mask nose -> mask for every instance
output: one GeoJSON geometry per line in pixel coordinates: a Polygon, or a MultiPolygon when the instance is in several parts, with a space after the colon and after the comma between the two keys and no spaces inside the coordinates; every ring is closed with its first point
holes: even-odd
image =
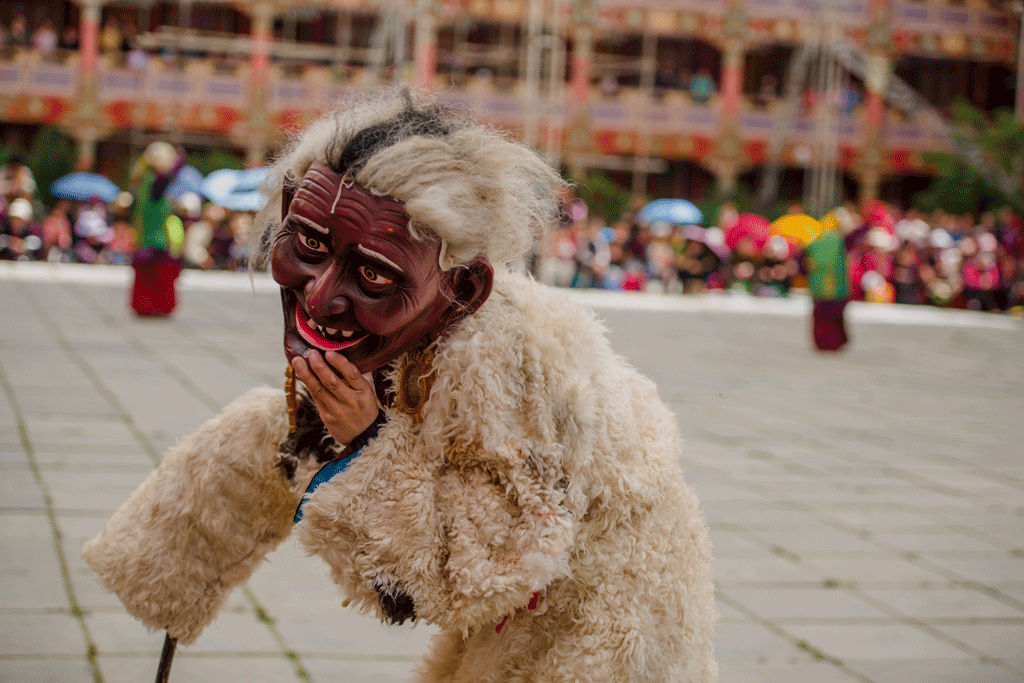
{"type": "Polygon", "coordinates": [[[350,309],[350,303],[345,293],[341,278],[334,265],[327,269],[316,276],[309,279],[304,287],[304,302],[307,313],[316,321],[325,321],[337,316],[345,314],[350,309]]]}

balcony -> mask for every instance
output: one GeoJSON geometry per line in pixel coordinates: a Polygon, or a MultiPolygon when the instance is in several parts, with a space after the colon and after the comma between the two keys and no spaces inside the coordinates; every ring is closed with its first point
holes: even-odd
{"type": "MultiPolygon", "coordinates": [[[[544,136],[552,125],[558,140],[571,142],[577,152],[624,156],[640,155],[701,161],[713,154],[723,132],[722,107],[717,94],[704,104],[693,101],[685,90],[659,90],[655,96],[640,88],[622,88],[611,94],[594,85],[583,113],[589,117],[589,141],[572,135],[573,102],[531,102],[522,82],[471,75],[456,87],[446,75],[437,74],[435,88],[444,102],[463,108],[503,129],[521,134],[529,122],[544,136]]],[[[154,57],[132,69],[119,60],[101,59],[97,73],[98,129],[108,135],[117,130],[182,130],[221,136],[239,146],[245,142],[252,95],[248,62],[238,59],[193,58],[170,60],[154,57]]],[[[0,115],[7,121],[27,123],[53,123],[74,129],[81,81],[77,54],[68,53],[55,60],[42,60],[29,51],[0,58],[0,115]]],[[[340,67],[279,62],[270,67],[265,110],[272,125],[283,133],[307,122],[372,84],[371,70],[357,66],[340,67]]],[[[781,101],[758,107],[743,99],[738,129],[747,159],[755,165],[763,162],[768,143],[782,122],[781,101]]],[[[921,121],[899,119],[891,111],[882,134],[886,152],[910,153],[944,147],[944,142],[921,121]]],[[[845,164],[857,157],[867,138],[862,106],[832,120],[845,164]]],[[[798,116],[786,144],[788,160],[798,165],[809,162],[806,141],[814,137],[819,118],[809,109],[798,116]]]]}

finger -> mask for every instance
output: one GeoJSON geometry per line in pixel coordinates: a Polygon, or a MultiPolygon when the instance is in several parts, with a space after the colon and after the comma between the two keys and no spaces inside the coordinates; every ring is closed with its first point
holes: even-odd
{"type": "Polygon", "coordinates": [[[303,357],[296,357],[292,359],[292,366],[295,372],[296,378],[303,382],[314,397],[319,393],[325,391],[324,388],[309,366],[308,362],[303,357]]]}
{"type": "Polygon", "coordinates": [[[327,363],[322,354],[315,352],[310,352],[307,362],[308,362],[312,371],[317,377],[322,385],[332,394],[336,397],[345,400],[349,399],[354,389],[327,363]]]}
{"type": "Polygon", "coordinates": [[[325,356],[326,361],[332,366],[351,388],[359,391],[370,385],[358,370],[354,364],[341,354],[334,351],[329,351],[325,356]]]}

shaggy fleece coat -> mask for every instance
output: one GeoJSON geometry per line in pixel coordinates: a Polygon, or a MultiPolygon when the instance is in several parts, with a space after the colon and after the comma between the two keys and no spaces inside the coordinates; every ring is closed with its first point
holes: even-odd
{"type": "MultiPolygon", "coordinates": [[[[708,533],[696,498],[680,476],[678,427],[651,383],[613,353],[596,318],[551,289],[516,274],[497,273],[493,293],[484,306],[439,342],[433,367],[436,378],[419,424],[406,414],[389,411],[385,425],[345,471],[310,494],[296,532],[302,548],[325,559],[344,595],[363,611],[382,616],[381,594],[411,597],[417,618],[441,627],[418,673],[422,682],[544,681],[709,682],[718,678],[712,643],[715,618],[708,533]]],[[[84,557],[135,616],[188,642],[211,620],[230,587],[245,580],[261,557],[287,534],[294,508],[315,466],[308,464],[288,480],[271,455],[284,437],[282,396],[267,389],[250,392],[176,448],[88,546],[84,557]],[[180,546],[192,537],[205,543],[193,553],[180,546]]]]}

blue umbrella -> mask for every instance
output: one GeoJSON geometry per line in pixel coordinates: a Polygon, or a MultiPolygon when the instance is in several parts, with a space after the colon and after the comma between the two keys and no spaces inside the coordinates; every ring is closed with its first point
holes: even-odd
{"type": "Polygon", "coordinates": [[[179,172],[175,179],[171,182],[166,191],[165,195],[169,201],[173,201],[177,199],[182,195],[189,192],[197,194],[201,194],[201,189],[204,177],[199,171],[192,166],[186,165],[179,172]]]}
{"type": "Polygon", "coordinates": [[[229,169],[224,169],[213,172],[202,182],[201,193],[214,203],[230,210],[239,211],[256,211],[262,208],[265,202],[265,198],[259,191],[259,185],[266,176],[269,171],[266,167],[241,171],[229,169]]]}
{"type": "Polygon", "coordinates": [[[641,208],[637,215],[639,221],[647,225],[659,222],[665,222],[678,225],[695,224],[703,222],[703,216],[699,209],[691,202],[681,199],[659,199],[651,202],[641,208]]]}
{"type": "Polygon", "coordinates": [[[88,201],[97,198],[104,202],[112,202],[121,191],[112,181],[101,175],[85,172],[75,172],[58,178],[51,186],[50,191],[54,197],[81,201],[88,201]]]}

